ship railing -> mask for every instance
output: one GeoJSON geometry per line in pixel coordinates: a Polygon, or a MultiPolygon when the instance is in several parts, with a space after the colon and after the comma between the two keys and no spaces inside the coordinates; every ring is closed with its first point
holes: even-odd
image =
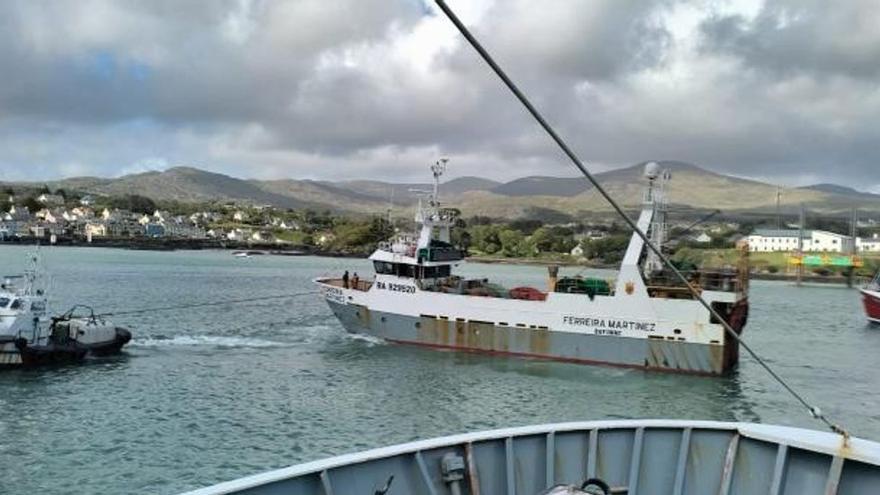
{"type": "Polygon", "coordinates": [[[368,291],[372,287],[373,281],[369,280],[362,280],[358,279],[357,281],[350,281],[350,288],[354,290],[364,291],[368,291]]]}
{"type": "MultiPolygon", "coordinates": [[[[735,270],[706,271],[700,270],[682,271],[688,280],[690,286],[704,290],[724,292],[744,292],[745,283],[735,270]]],[[[687,291],[688,287],[670,273],[663,272],[652,274],[646,281],[647,288],[658,290],[677,290],[687,291]]]]}
{"type": "Polygon", "coordinates": [[[44,333],[42,329],[42,325],[38,323],[31,328],[19,329],[17,337],[25,339],[30,345],[39,345],[48,340],[49,335],[44,333]]]}
{"type": "MultiPolygon", "coordinates": [[[[356,283],[353,279],[349,279],[349,283],[348,288],[361,291],[368,291],[373,286],[373,280],[366,280],[358,279],[356,283]]],[[[321,283],[335,287],[344,288],[346,287],[342,278],[329,278],[327,279],[320,280],[321,283]]]]}

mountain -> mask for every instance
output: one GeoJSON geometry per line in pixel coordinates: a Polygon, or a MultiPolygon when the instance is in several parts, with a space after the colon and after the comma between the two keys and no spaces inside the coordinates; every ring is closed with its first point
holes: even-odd
{"type": "Polygon", "coordinates": [[[491,193],[507,196],[562,196],[567,197],[576,196],[586,191],[591,186],[582,178],[578,177],[572,178],[537,176],[530,176],[501,184],[491,189],[491,193]]]}
{"type": "Polygon", "coordinates": [[[310,207],[310,203],[293,196],[279,194],[263,189],[261,185],[222,174],[210,172],[191,167],[175,167],[161,172],[154,171],[123,176],[115,179],[76,178],[50,182],[49,187],[53,189],[62,188],[69,191],[80,191],[92,194],[114,196],[137,194],[161,201],[175,200],[185,202],[218,201],[239,201],[255,203],[270,204],[286,208],[310,207]]]}
{"type": "Polygon", "coordinates": [[[813,190],[828,193],[853,197],[858,197],[866,199],[876,199],[880,200],[880,194],[876,194],[859,191],[853,188],[834,184],[824,183],[802,187],[801,189],[813,190]]]}
{"type": "MultiPolygon", "coordinates": [[[[350,180],[331,184],[343,189],[368,195],[377,200],[382,200],[386,206],[390,202],[408,204],[415,202],[422,193],[431,190],[433,186],[431,183],[393,183],[369,180],[350,180]]],[[[456,178],[443,183],[441,194],[448,197],[453,197],[467,192],[489,190],[502,184],[488,179],[468,176],[456,178]]]]}
{"type": "MultiPolygon", "coordinates": [[[[365,213],[383,212],[392,204],[398,214],[410,214],[422,191],[431,190],[431,183],[397,183],[368,180],[324,181],[289,179],[275,180],[245,180],[192,167],[177,167],[159,172],[149,172],[113,178],[79,177],[53,181],[47,184],[52,189],[111,196],[138,194],[158,200],[173,200],[185,202],[228,201],[255,204],[269,204],[284,208],[306,208],[365,213]]],[[[445,182],[441,189],[441,199],[447,204],[460,208],[465,215],[483,215],[508,218],[524,217],[545,219],[570,217],[574,218],[595,213],[607,213],[611,208],[583,177],[531,176],[503,183],[477,177],[461,177],[445,182]]],[[[671,172],[672,177],[667,186],[667,196],[673,208],[697,210],[721,209],[729,213],[775,213],[777,186],[718,173],[685,162],[661,161],[660,167],[671,172]]],[[[785,189],[780,200],[784,213],[795,213],[803,203],[808,209],[829,213],[844,212],[852,208],[880,212],[880,196],[833,184],[818,184],[813,186],[785,189]]],[[[628,208],[639,206],[645,182],[643,163],[595,174],[596,178],[611,195],[628,208]]],[[[17,183],[4,186],[38,188],[44,183],[17,183]]]]}

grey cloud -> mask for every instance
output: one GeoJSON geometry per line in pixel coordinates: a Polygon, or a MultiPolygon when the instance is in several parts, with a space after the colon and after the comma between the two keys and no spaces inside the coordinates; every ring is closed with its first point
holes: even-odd
{"type": "Polygon", "coordinates": [[[500,58],[510,61],[511,65],[524,71],[539,71],[543,74],[575,80],[609,79],[625,73],[650,67],[661,63],[670,42],[669,34],[656,15],[661,7],[668,7],[673,1],[605,0],[587,0],[542,2],[540,7],[528,0],[498,2],[475,31],[479,37],[485,38],[500,58]]]}
{"type": "MultiPolygon", "coordinates": [[[[285,118],[292,128],[286,135],[293,145],[334,153],[343,153],[353,148],[394,143],[405,146],[424,146],[440,142],[464,152],[480,150],[510,156],[537,152],[535,139],[525,137],[537,132],[534,124],[467,45],[460,43],[452,52],[438,55],[432,62],[432,70],[444,84],[423,81],[410,75],[406,69],[381,60],[381,45],[375,54],[377,64],[386,69],[391,76],[380,81],[356,69],[339,68],[319,74],[299,87],[298,104],[285,118]]],[[[518,0],[495,3],[475,30],[512,74],[530,90],[545,109],[567,115],[572,109],[573,84],[591,79],[612,80],[633,71],[661,64],[669,39],[668,31],[656,20],[657,11],[669,2],[606,1],[546,2],[536,9],[534,2],[518,0]]],[[[540,155],[553,154],[543,140],[540,155]]]]}
{"type": "Polygon", "coordinates": [[[421,9],[410,0],[385,1],[301,0],[294,2],[171,2],[122,2],[100,1],[89,3],[16,2],[0,5],[0,44],[0,63],[7,68],[0,91],[0,106],[7,114],[40,116],[44,118],[110,122],[130,118],[152,118],[171,121],[249,121],[276,113],[287,104],[290,95],[326,49],[337,49],[346,43],[362,43],[382,37],[392,24],[411,22],[421,14],[421,9]]]}
{"type": "MultiPolygon", "coordinates": [[[[189,164],[243,176],[419,178],[420,166],[441,153],[454,156],[456,172],[505,178],[538,173],[568,175],[570,166],[510,94],[460,39],[417,67],[394,51],[429,22],[447,22],[427,14],[421,0],[173,1],[139,2],[94,0],[90,2],[0,2],[0,63],[5,77],[0,89],[0,177],[37,178],[86,173],[111,175],[155,163],[189,164]]],[[[869,26],[880,10],[865,3],[836,5],[770,2],[754,20],[703,11],[699,49],[694,52],[674,38],[664,16],[681,5],[678,0],[563,1],[497,0],[472,29],[586,161],[606,167],[654,159],[682,159],[728,173],[777,178],[783,182],[806,173],[851,185],[880,183],[880,167],[874,165],[880,109],[875,57],[869,26]]]]}
{"type": "Polygon", "coordinates": [[[768,0],[760,12],[752,21],[740,15],[715,16],[702,24],[705,51],[729,54],[741,58],[748,67],[776,73],[807,73],[819,75],[840,75],[872,79],[880,73],[880,14],[877,2],[872,0],[861,0],[838,2],[795,0],[768,0]]]}

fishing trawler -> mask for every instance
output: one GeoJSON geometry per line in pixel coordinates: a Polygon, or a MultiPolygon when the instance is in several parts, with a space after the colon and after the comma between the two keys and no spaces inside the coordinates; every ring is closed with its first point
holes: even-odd
{"type": "Polygon", "coordinates": [[[129,330],[117,326],[95,314],[91,308],[76,306],[60,316],[50,316],[48,312],[48,301],[41,271],[38,254],[29,254],[28,267],[22,275],[6,276],[0,286],[0,368],[68,363],[81,361],[89,355],[103,356],[115,353],[131,340],[131,334],[129,330]]]}
{"type": "Polygon", "coordinates": [[[875,275],[871,282],[864,287],[860,289],[867,318],[871,323],[880,324],[880,270],[875,275]]]}
{"type": "MultiPolygon", "coordinates": [[[[352,282],[338,278],[320,278],[315,280],[329,306],[348,332],[370,335],[398,343],[593,364],[605,364],[656,370],[718,375],[731,370],[739,360],[739,344],[693,295],[694,286],[717,313],[739,334],[745,325],[748,312],[748,278],[747,249],[740,247],[741,261],[736,268],[714,272],[694,271],[687,273],[691,287],[676,282],[655,253],[646,249],[644,239],[633,233],[615,281],[592,278],[558,278],[557,267],[550,267],[547,292],[530,287],[502,288],[484,279],[465,279],[452,272],[465,259],[465,250],[452,244],[451,232],[458,219],[457,210],[442,206],[439,198],[440,178],[447,167],[444,159],[432,165],[434,184],[426,203],[420,200],[415,217],[419,235],[403,235],[382,244],[370,257],[375,269],[375,279],[352,282]]],[[[666,237],[666,185],[672,176],[652,162],[645,166],[646,187],[637,226],[647,232],[655,246],[662,246],[666,237]]]]}

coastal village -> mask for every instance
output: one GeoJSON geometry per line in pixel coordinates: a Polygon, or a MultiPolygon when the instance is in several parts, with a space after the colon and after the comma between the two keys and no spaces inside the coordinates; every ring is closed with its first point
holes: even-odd
{"type": "Polygon", "coordinates": [[[300,231],[300,225],[288,216],[284,218],[270,206],[255,206],[241,207],[229,205],[213,210],[197,211],[186,214],[159,209],[138,212],[104,205],[93,196],[87,195],[71,200],[57,194],[44,193],[19,203],[11,193],[8,197],[6,207],[0,215],[0,241],[11,241],[19,239],[38,240],[52,244],[73,240],[88,243],[98,243],[105,239],[167,239],[228,241],[232,243],[268,243],[291,244],[291,237],[282,233],[300,231]],[[219,225],[231,225],[225,229],[219,225]]]}
{"type": "MultiPolygon", "coordinates": [[[[309,210],[282,209],[267,205],[228,203],[206,205],[176,204],[164,209],[146,197],[111,198],[86,194],[69,194],[62,190],[52,191],[45,187],[40,191],[22,195],[8,189],[0,214],[0,242],[38,242],[42,243],[153,248],[170,247],[292,250],[339,255],[365,255],[373,245],[408,227],[409,219],[378,215],[357,217],[309,210]]],[[[738,222],[727,219],[694,223],[689,217],[669,223],[670,241],[678,259],[698,265],[707,263],[708,253],[733,247],[741,240],[747,240],[751,253],[767,253],[766,259],[756,258],[757,271],[783,272],[790,268],[788,260],[777,255],[796,252],[834,254],[867,257],[867,270],[872,269],[880,252],[880,222],[873,218],[858,219],[848,230],[863,234],[854,236],[825,229],[802,229],[791,223],[767,229],[772,217],[756,222],[738,222]]],[[[460,239],[474,257],[487,260],[526,259],[551,262],[587,263],[599,266],[618,263],[630,234],[615,222],[596,219],[585,222],[550,223],[537,220],[504,220],[475,216],[462,223],[464,238],[460,239]]],[[[840,232],[848,228],[845,221],[830,224],[840,232]]]]}

